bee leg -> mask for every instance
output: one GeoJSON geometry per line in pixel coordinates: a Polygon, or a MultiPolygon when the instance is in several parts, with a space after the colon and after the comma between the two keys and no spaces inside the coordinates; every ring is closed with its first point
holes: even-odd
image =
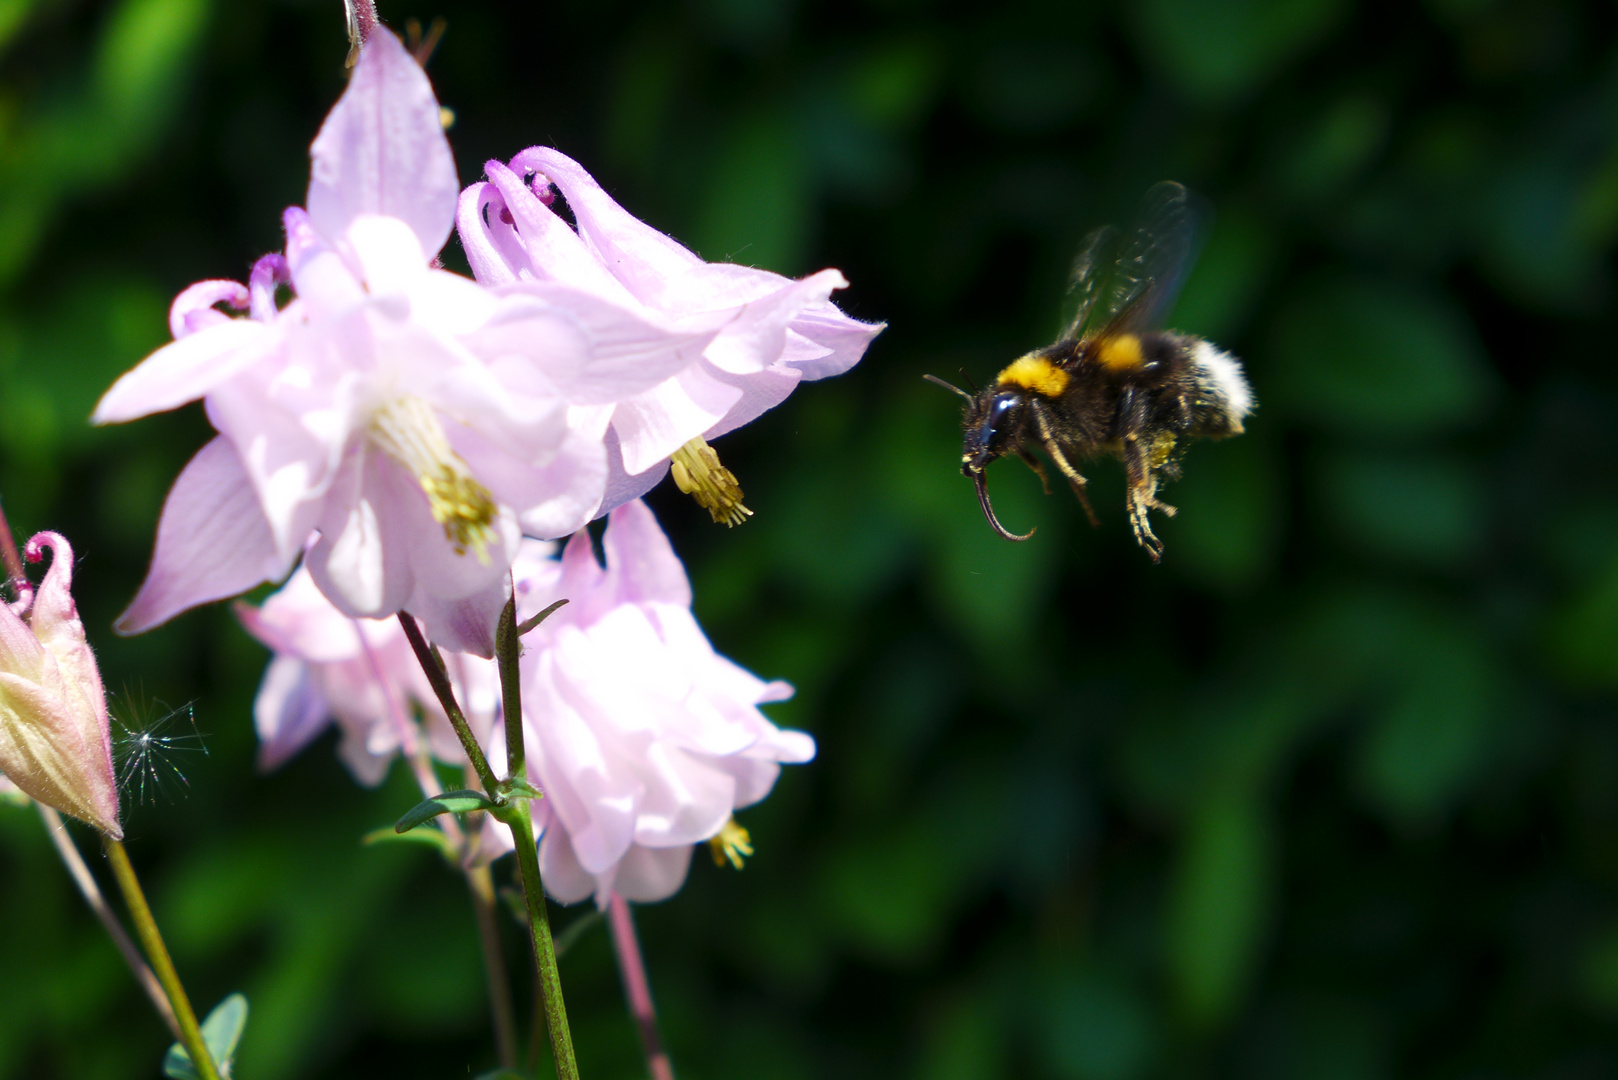
{"type": "Polygon", "coordinates": [[[1018,453],[1024,462],[1034,471],[1041,481],[1044,494],[1048,496],[1052,493],[1047,474],[1041,462],[1031,453],[1024,449],[1019,448],[1018,453]]]}
{"type": "Polygon", "coordinates": [[[1036,407],[1034,413],[1043,447],[1067,479],[1085,512],[1091,528],[1099,528],[1099,521],[1087,496],[1087,481],[1069,462],[1058,446],[1043,410],[1036,407]]]}
{"type": "Polygon", "coordinates": [[[1124,440],[1124,457],[1129,483],[1128,505],[1131,524],[1136,541],[1149,555],[1155,563],[1160,562],[1164,547],[1151,528],[1148,512],[1154,508],[1172,517],[1178,509],[1155,498],[1158,478],[1148,461],[1146,451],[1134,436],[1126,436],[1124,440]]]}

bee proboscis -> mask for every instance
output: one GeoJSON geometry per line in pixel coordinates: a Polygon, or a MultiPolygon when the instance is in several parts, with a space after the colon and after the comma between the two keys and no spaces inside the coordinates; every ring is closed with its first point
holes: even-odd
{"type": "Polygon", "coordinates": [[[1175,508],[1156,498],[1160,481],[1177,478],[1185,442],[1195,437],[1220,438],[1240,434],[1255,401],[1239,360],[1204,339],[1157,328],[1161,317],[1170,307],[1191,261],[1197,224],[1189,193],[1179,184],[1164,181],[1148,191],[1138,226],[1126,238],[1107,228],[1091,234],[1075,259],[1069,291],[1073,312],[1054,344],[1017,358],[982,389],[970,393],[931,375],[925,377],[965,398],[962,471],[974,484],[988,523],[1005,539],[1023,541],[1034,535],[1013,533],[999,522],[987,492],[986,467],[997,458],[1014,453],[1037,473],[1049,494],[1048,478],[1034,449],[1043,450],[1068,481],[1094,527],[1097,523],[1077,462],[1104,455],[1118,458],[1125,467],[1128,485],[1127,507],[1135,540],[1157,563],[1163,549],[1148,520],[1151,509],[1173,516],[1175,508]]]}

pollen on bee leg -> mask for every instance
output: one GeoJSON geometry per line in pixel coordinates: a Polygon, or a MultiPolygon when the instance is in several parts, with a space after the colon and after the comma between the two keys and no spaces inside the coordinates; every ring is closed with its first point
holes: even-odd
{"type": "Polygon", "coordinates": [[[736,870],[744,869],[744,860],[754,854],[749,833],[731,817],[722,825],[720,832],[708,840],[711,854],[717,866],[723,867],[728,861],[736,870]]]}
{"type": "Polygon", "coordinates": [[[440,421],[430,405],[419,397],[409,396],[391,400],[374,412],[369,433],[374,444],[410,472],[416,479],[427,499],[433,519],[442,525],[457,554],[465,554],[469,546],[481,564],[489,565],[488,548],[495,538],[493,523],[499,510],[491,494],[471,474],[464,460],[451,448],[440,421]]]}
{"type": "Polygon", "coordinates": [[[741,504],[744,495],[734,474],[721,465],[713,448],[698,436],[683,444],[671,457],[671,473],[675,483],[681,491],[694,497],[698,504],[709,512],[714,522],[733,527],[745,521],[753,512],[741,504]]]}

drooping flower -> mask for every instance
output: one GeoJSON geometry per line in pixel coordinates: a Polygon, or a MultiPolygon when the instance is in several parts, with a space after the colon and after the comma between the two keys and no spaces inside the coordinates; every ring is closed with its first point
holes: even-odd
{"type": "MultiPolygon", "coordinates": [[[[789,684],[761,680],[714,651],[690,612],[691,592],[683,567],[646,505],[636,500],[613,510],[603,539],[606,567],[597,563],[588,534],[579,534],[566,546],[557,572],[518,579],[519,612],[527,615],[564,596],[570,602],[526,637],[522,664],[524,727],[530,780],[545,796],[533,804],[546,890],[565,903],[616,892],[639,902],[665,899],[683,884],[694,844],[720,836],[735,811],[767,796],[783,764],[810,761],[816,749],[810,735],[775,727],[758,707],[791,696],[789,684]]],[[[510,839],[502,828],[485,834],[488,850],[510,849],[510,839]]],[[[491,737],[491,760],[504,759],[503,729],[497,726],[491,737]]]]}
{"type": "MultiPolygon", "coordinates": [[[[335,722],[342,732],[337,753],[357,780],[368,787],[381,783],[395,754],[415,752],[421,733],[412,715],[418,710],[425,724],[426,750],[443,763],[465,764],[465,756],[397,620],[354,619],[337,610],[317,588],[309,572],[301,568],[259,607],[238,604],[235,611],[249,632],[274,652],[255,699],[254,718],[260,741],[259,766],[267,771],[284,763],[335,722]]],[[[445,653],[446,664],[459,701],[476,735],[483,741],[498,714],[498,679],[492,661],[460,653],[445,653]]]]}
{"type": "Polygon", "coordinates": [[[746,514],[734,479],[705,443],[746,423],[783,401],[800,382],[838,374],[854,366],[883,325],[863,323],[844,315],[828,298],[849,283],[832,268],[796,281],[771,272],[735,264],[709,263],[622,209],[577,162],[552,148],[532,147],[505,164],[494,160],[485,165],[488,181],[471,185],[461,195],[456,227],[476,277],[483,284],[498,286],[521,282],[558,282],[574,285],[608,301],[660,317],[670,329],[719,329],[697,358],[652,388],[611,404],[585,421],[606,428],[611,471],[602,513],[645,493],[661,479],[672,460],[676,481],[718,519],[734,524],[746,514]],[[553,206],[559,191],[577,223],[572,228],[553,206]]]}
{"type": "Polygon", "coordinates": [[[115,839],[121,839],[118,796],[111,755],[108,713],[102,681],[71,594],[73,551],[66,539],[53,532],[40,532],[28,541],[24,553],[29,562],[38,562],[48,548],[54,557],[42,583],[33,593],[24,617],[10,605],[0,604],[0,771],[26,795],[88,823],[115,839]]]}
{"type": "Polygon", "coordinates": [[[592,410],[657,385],[704,348],[713,332],[677,334],[575,287],[543,284],[501,295],[431,265],[453,226],[458,184],[436,101],[425,75],[394,36],[381,28],[371,35],[347,89],[313,142],[308,208],[286,211],[287,254],[261,259],[248,286],[210,280],[178,296],[170,314],[175,340],[121,378],[99,402],[96,423],[122,422],[202,398],[218,434],[184,469],[166,501],[149,578],[117,626],[125,633],[145,631],[189,607],[283,577],[301,554],[321,591],[347,616],[381,618],[405,608],[423,620],[432,639],[451,649],[491,655],[495,617],[506,596],[506,575],[522,532],[551,538],[572,532],[597,513],[608,469],[600,432],[568,423],[570,409],[592,410]],[[290,283],[296,298],[277,311],[276,285],[290,283]],[[233,319],[213,307],[220,302],[250,315],[233,319]]]}

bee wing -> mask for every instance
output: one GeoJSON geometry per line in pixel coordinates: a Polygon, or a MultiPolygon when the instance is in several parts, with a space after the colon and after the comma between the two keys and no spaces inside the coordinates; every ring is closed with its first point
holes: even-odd
{"type": "Polygon", "coordinates": [[[1135,229],[1108,247],[1093,247],[1088,239],[1075,263],[1072,290],[1080,292],[1082,297],[1063,339],[1078,339],[1154,329],[1172,306],[1199,247],[1202,212],[1184,185],[1163,181],[1153,186],[1145,195],[1135,229]]]}
{"type": "Polygon", "coordinates": [[[1098,301],[1104,293],[1120,247],[1120,235],[1117,229],[1107,226],[1091,231],[1081,244],[1072,264],[1063,306],[1062,331],[1056,341],[1064,341],[1079,338],[1090,324],[1098,301]]]}

